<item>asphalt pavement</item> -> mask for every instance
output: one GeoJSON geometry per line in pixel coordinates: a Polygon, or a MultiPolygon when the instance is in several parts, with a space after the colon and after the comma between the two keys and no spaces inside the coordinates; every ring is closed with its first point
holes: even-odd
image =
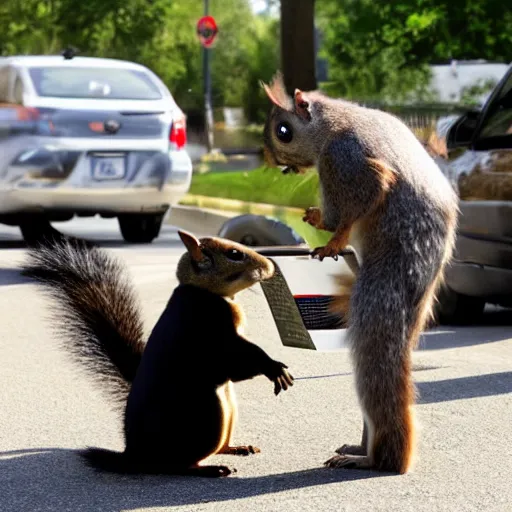
{"type": "MultiPolygon", "coordinates": [[[[87,445],[122,450],[122,418],[111,407],[106,392],[70,362],[54,337],[48,315],[53,305],[46,300],[38,286],[19,274],[18,267],[26,252],[18,229],[0,225],[0,450],[0,512],[59,511],[99,511],[106,512],[152,510],[211,511],[455,511],[512,511],[512,317],[507,311],[489,310],[479,324],[464,328],[443,327],[426,333],[414,357],[414,375],[418,388],[418,461],[412,473],[400,476],[357,470],[335,470],[322,467],[338,446],[359,441],[362,423],[354,389],[352,369],[347,351],[321,352],[284,348],[259,285],[239,295],[248,319],[247,335],[273,357],[287,363],[297,382],[292,388],[275,398],[272,385],[263,376],[236,385],[240,412],[235,442],[259,446],[261,453],[247,457],[217,456],[211,460],[237,469],[237,474],[218,480],[178,477],[133,477],[94,473],[83,465],[76,452],[87,445]]],[[[154,244],[139,246],[123,244],[115,220],[81,219],[57,226],[65,232],[94,239],[126,261],[138,294],[148,333],[176,284],[175,267],[183,248],[174,228],[168,224],[154,244]]]]}

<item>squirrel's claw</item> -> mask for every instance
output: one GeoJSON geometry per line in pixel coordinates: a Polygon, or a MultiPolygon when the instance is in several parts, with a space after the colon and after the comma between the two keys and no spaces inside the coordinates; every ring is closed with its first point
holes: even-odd
{"type": "Polygon", "coordinates": [[[313,250],[311,254],[312,258],[316,258],[320,261],[327,257],[332,257],[336,262],[339,256],[337,247],[335,248],[329,246],[329,244],[323,247],[318,247],[313,250]]]}

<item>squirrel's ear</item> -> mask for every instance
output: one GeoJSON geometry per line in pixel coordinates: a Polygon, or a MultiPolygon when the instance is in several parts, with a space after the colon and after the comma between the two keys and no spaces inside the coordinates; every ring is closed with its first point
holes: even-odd
{"type": "Polygon", "coordinates": [[[260,84],[265,91],[267,96],[271,101],[275,105],[281,109],[290,111],[292,108],[292,103],[290,98],[286,91],[282,74],[278,71],[273,78],[269,86],[260,80],[260,84]]]}
{"type": "Polygon", "coordinates": [[[200,243],[198,239],[193,235],[184,231],[178,230],[178,233],[187,250],[190,255],[194,260],[199,261],[204,258],[204,256],[200,248],[200,243]]]}
{"type": "Polygon", "coordinates": [[[310,120],[311,118],[310,108],[310,104],[304,93],[299,89],[295,89],[294,95],[294,99],[295,111],[300,117],[306,120],[310,120]]]}

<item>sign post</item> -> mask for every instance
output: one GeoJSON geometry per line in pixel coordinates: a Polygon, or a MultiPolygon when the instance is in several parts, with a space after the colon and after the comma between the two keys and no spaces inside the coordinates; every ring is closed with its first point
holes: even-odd
{"type": "Polygon", "coordinates": [[[218,30],[216,23],[213,17],[208,15],[209,8],[209,0],[204,0],[204,16],[200,18],[197,24],[197,34],[203,47],[203,69],[204,91],[205,115],[205,124],[207,139],[207,143],[208,153],[211,153],[213,149],[213,114],[211,102],[211,84],[210,61],[210,49],[216,37],[218,30]]]}

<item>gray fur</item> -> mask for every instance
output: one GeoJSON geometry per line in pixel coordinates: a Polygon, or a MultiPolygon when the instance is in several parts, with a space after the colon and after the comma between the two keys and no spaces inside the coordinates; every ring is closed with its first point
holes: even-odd
{"type": "MultiPolygon", "coordinates": [[[[290,110],[274,106],[267,120],[264,136],[267,152],[276,164],[296,167],[317,165],[320,179],[322,221],[328,232],[352,227],[351,238],[357,238],[357,247],[362,263],[350,301],[350,336],[358,396],[369,432],[367,446],[352,450],[351,455],[367,452],[369,467],[403,473],[408,470],[414,435],[409,412],[415,398],[410,369],[411,353],[420,331],[424,326],[445,266],[451,257],[454,243],[458,209],[457,195],[442,172],[417,138],[402,121],[387,113],[342,100],[332,99],[314,91],[302,93],[307,102],[309,116],[299,116],[298,107],[290,110]],[[396,180],[384,197],[379,176],[368,166],[369,159],[377,160],[393,170],[396,180]],[[287,121],[294,130],[294,139],[287,145],[275,137],[275,127],[279,121],[287,121]]],[[[341,455],[332,467],[342,466],[348,459],[341,455]]]]}

